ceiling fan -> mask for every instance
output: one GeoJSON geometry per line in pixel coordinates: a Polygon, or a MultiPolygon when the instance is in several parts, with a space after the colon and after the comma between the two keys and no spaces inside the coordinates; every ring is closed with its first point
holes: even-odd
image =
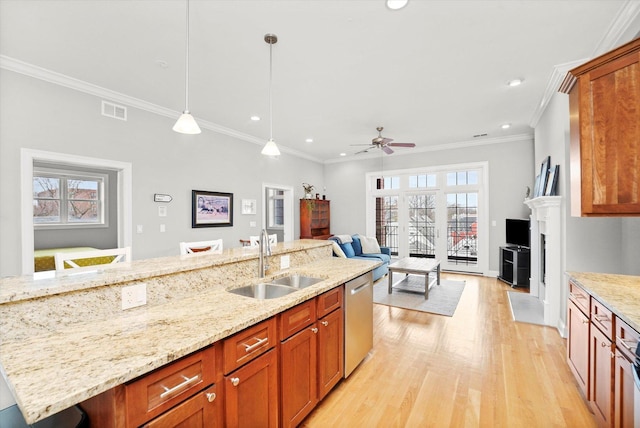
{"type": "MultiPolygon", "coordinates": [[[[378,136],[372,139],[372,144],[367,144],[369,147],[356,153],[356,154],[368,152],[371,148],[379,148],[387,154],[392,154],[394,151],[389,147],[415,147],[415,143],[392,143],[393,139],[384,137],[381,134],[383,127],[380,126],[376,128],[378,132],[378,136]]],[[[363,145],[361,144],[355,144],[358,145],[363,145]]]]}

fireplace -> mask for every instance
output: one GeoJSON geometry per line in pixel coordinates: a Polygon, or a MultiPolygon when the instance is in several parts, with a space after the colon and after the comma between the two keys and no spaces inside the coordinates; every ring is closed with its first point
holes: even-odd
{"type": "Polygon", "coordinates": [[[564,318],[561,313],[561,308],[565,306],[561,305],[563,281],[562,264],[562,253],[561,210],[562,196],[545,196],[524,201],[531,210],[531,265],[530,294],[540,299],[543,305],[545,325],[557,327],[561,334],[564,330],[564,318]]]}

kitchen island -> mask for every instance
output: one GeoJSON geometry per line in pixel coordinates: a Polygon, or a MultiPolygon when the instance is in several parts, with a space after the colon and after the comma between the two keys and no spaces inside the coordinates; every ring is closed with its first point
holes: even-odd
{"type": "Polygon", "coordinates": [[[332,257],[331,244],[327,241],[302,240],[276,244],[268,261],[270,266],[291,265],[286,269],[273,269],[267,272],[269,278],[295,273],[321,278],[321,282],[276,299],[258,300],[232,294],[226,290],[264,281],[257,278],[259,253],[255,249],[237,248],[226,250],[221,254],[198,254],[137,261],[101,268],[82,268],[71,274],[50,274],[44,277],[36,275],[0,279],[0,368],[27,422],[33,423],[203,348],[374,269],[380,263],[361,260],[350,260],[332,257]],[[121,288],[144,281],[147,289],[147,305],[126,310],[121,310],[121,288]]]}

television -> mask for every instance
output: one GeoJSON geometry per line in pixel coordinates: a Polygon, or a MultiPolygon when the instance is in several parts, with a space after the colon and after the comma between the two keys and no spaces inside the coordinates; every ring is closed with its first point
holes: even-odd
{"type": "Polygon", "coordinates": [[[508,246],[525,247],[530,247],[530,224],[529,220],[521,219],[506,219],[506,241],[508,246]]]}

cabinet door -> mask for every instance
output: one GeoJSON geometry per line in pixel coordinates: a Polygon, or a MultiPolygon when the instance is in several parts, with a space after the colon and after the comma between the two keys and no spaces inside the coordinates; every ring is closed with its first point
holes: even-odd
{"type": "Polygon", "coordinates": [[[318,329],[315,324],[301,331],[283,342],[280,349],[281,355],[281,383],[282,427],[296,426],[308,415],[318,402],[317,391],[317,337],[318,329]]]}
{"type": "Polygon", "coordinates": [[[567,357],[569,365],[586,399],[589,400],[589,328],[590,326],[589,319],[576,305],[572,300],[568,300],[568,329],[567,352],[567,357]]]}
{"type": "Polygon", "coordinates": [[[635,386],[634,381],[632,364],[620,351],[616,350],[615,355],[614,393],[615,407],[615,421],[614,426],[617,428],[634,428],[634,390],[635,386]]]}
{"type": "Polygon", "coordinates": [[[225,426],[230,427],[278,427],[278,370],[276,350],[271,350],[233,372],[224,378],[225,426]]]}
{"type": "Polygon", "coordinates": [[[640,187],[636,185],[640,180],[640,92],[640,54],[636,51],[597,67],[579,79],[580,103],[580,147],[582,182],[582,215],[619,215],[640,213],[640,187]]]}
{"type": "Polygon", "coordinates": [[[339,381],[343,377],[344,371],[344,330],[343,311],[341,307],[318,321],[318,396],[320,400],[324,398],[339,381]]]}
{"type": "Polygon", "coordinates": [[[611,426],[613,419],[613,356],[612,343],[597,327],[591,326],[590,347],[590,402],[591,408],[600,426],[611,426]]]}
{"type": "Polygon", "coordinates": [[[217,396],[216,385],[210,387],[153,420],[143,427],[148,428],[187,427],[192,428],[211,428],[222,427],[222,412],[221,399],[217,396]]]}

